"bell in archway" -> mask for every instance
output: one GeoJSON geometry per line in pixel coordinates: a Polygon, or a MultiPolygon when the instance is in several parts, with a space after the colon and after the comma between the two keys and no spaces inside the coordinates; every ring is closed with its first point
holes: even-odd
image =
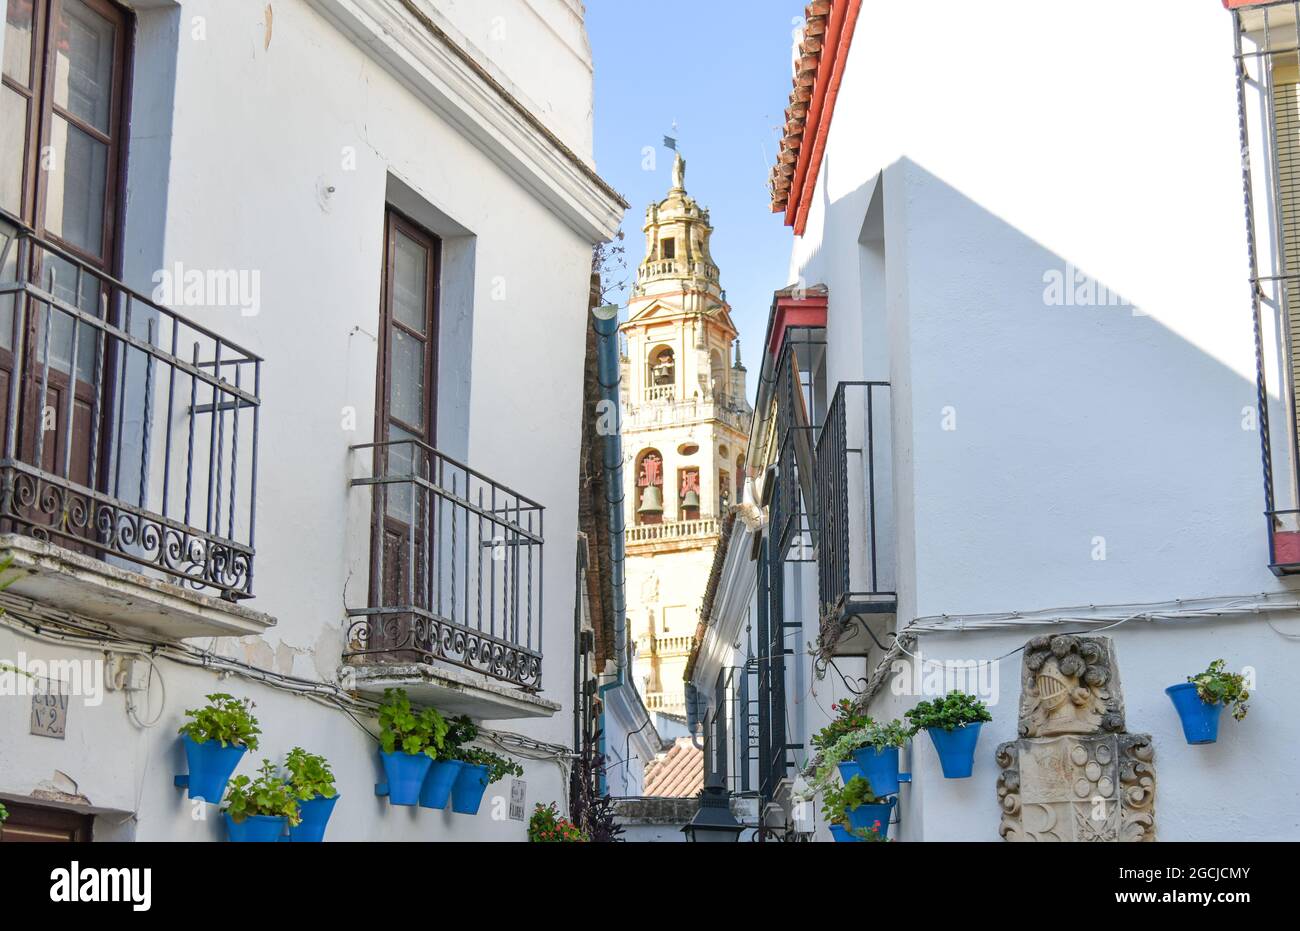
{"type": "Polygon", "coordinates": [[[686,509],[698,509],[700,506],[700,500],[698,492],[693,488],[686,492],[682,499],[682,507],[686,509]]]}
{"type": "Polygon", "coordinates": [[[663,510],[662,491],[659,485],[649,485],[643,489],[641,497],[641,504],[638,510],[638,514],[660,514],[663,510]]]}

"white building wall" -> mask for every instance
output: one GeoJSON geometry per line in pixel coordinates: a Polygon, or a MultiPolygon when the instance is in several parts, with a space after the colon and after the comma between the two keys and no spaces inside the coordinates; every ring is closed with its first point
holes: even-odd
{"type": "MultiPolygon", "coordinates": [[[[892,381],[900,627],[915,618],[1229,596],[1295,601],[1295,586],[1269,574],[1258,432],[1250,428],[1255,388],[1230,20],[1219,4],[1097,2],[1084,15],[1063,5],[1013,1],[998,8],[998,30],[988,30],[988,9],[956,2],[863,5],[805,237],[795,239],[790,278],[830,286],[828,382],[865,377],[892,381]],[[1048,306],[1045,275],[1075,266],[1140,307],[1048,306]],[[861,244],[878,209],[885,259],[861,244]],[[861,362],[840,336],[862,332],[861,362]],[[924,37],[922,57],[900,35],[924,37]]],[[[1234,839],[1294,838],[1300,830],[1300,800],[1283,786],[1300,772],[1299,728],[1287,712],[1300,681],[1290,657],[1300,620],[1283,614],[1216,619],[1131,623],[1114,630],[1128,709],[1128,730],[1156,735],[1158,835],[1167,840],[1207,838],[1223,812],[1222,785],[1234,785],[1231,818],[1234,839]],[[1250,717],[1210,747],[1187,747],[1163,689],[1219,658],[1258,670],[1259,683],[1250,717]]],[[[1001,698],[982,742],[974,781],[943,781],[925,736],[916,744],[915,782],[903,791],[903,839],[995,839],[994,746],[1014,736],[1020,656],[1001,663],[1001,698]]],[[[920,637],[927,658],[999,657],[1044,628],[920,637]]],[[[894,717],[916,700],[884,694],[873,706],[879,717],[894,717]]]]}
{"type": "MultiPolygon", "coordinates": [[[[141,3],[127,200],[127,279],[148,294],[152,270],[180,262],[191,268],[256,269],[261,275],[261,312],[184,310],[195,320],[264,357],[254,607],[279,619],[263,638],[202,644],[257,666],[310,681],[334,682],[344,647],[345,607],[363,605],[367,590],[369,498],[347,484],[370,464],[348,448],[372,441],[384,204],[392,202],[445,238],[440,317],[439,446],[546,507],[543,697],[564,705],[551,719],[497,724],[547,744],[568,744],[572,729],[574,554],[577,514],[578,434],[591,242],[408,87],[359,48],[307,0],[275,3],[272,29],[244,3],[187,0],[183,4],[141,3]],[[174,102],[163,87],[168,59],[175,62],[174,102]],[[192,37],[201,17],[206,38],[192,37]]],[[[333,839],[520,839],[524,823],[480,817],[392,809],[372,793],[380,774],[374,742],[340,711],[236,677],[229,679],[162,660],[167,700],[152,692],[157,727],[143,732],[128,722],[120,692],[95,709],[74,702],[66,741],[27,737],[27,709],[10,700],[0,721],[0,795],[23,796],[51,782],[72,786],[95,807],[139,814],[124,830],[140,839],[214,839],[216,823],[195,822],[171,775],[185,770],[175,730],[208,691],[252,695],[265,733],[258,759],[302,745],[331,759],[343,798],[329,829],[333,839]]],[[[504,0],[483,6],[425,1],[474,34],[495,14],[508,16],[509,49],[498,63],[511,80],[535,91],[560,136],[590,162],[590,64],[577,3],[566,0],[504,0]],[[560,62],[540,79],[540,61],[560,62]]],[[[549,759],[527,764],[528,805],[567,798],[562,768],[549,759]]],[[[95,651],[44,647],[2,630],[0,654],[99,656],[95,651]]],[[[490,791],[509,794],[509,779],[490,791]]]]}

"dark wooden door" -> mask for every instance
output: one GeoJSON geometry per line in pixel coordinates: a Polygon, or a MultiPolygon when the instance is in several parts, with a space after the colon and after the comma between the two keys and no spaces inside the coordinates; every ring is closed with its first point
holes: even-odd
{"type": "Polygon", "coordinates": [[[10,817],[0,826],[0,842],[52,842],[56,843],[79,842],[90,842],[93,838],[93,816],[61,809],[10,802],[5,802],[10,817]]]}
{"type": "MultiPolygon", "coordinates": [[[[122,160],[125,73],[130,39],[129,14],[107,0],[7,0],[7,33],[0,97],[0,109],[21,132],[7,132],[0,142],[0,205],[68,255],[34,247],[12,251],[3,276],[12,280],[21,260],[26,277],[61,303],[102,321],[114,306],[102,277],[111,275],[116,252],[117,196],[122,160]]],[[[104,424],[111,413],[105,374],[114,370],[109,346],[98,328],[48,300],[13,294],[0,301],[0,418],[7,437],[12,409],[18,412],[15,454],[20,460],[73,484],[101,487],[95,438],[101,443],[110,435],[104,424]],[[8,403],[11,391],[21,392],[16,409],[8,403]]],[[[72,500],[51,514],[36,506],[23,515],[34,524],[48,524],[75,536],[86,536],[92,510],[87,501],[72,500]]]]}
{"type": "MultiPolygon", "coordinates": [[[[436,482],[437,463],[428,450],[436,439],[437,301],[440,244],[437,238],[392,210],[386,221],[377,400],[377,441],[382,444],[377,451],[376,475],[414,475],[436,482]]],[[[436,520],[438,503],[425,487],[411,483],[381,486],[373,534],[372,605],[431,607],[430,528],[436,520]]],[[[391,623],[384,639],[390,644],[405,640],[391,623]]],[[[403,627],[409,617],[396,618],[403,627]]]]}

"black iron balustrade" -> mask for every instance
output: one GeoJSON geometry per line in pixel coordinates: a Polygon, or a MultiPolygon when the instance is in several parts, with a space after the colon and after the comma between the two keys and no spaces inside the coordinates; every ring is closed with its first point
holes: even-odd
{"type": "Polygon", "coordinates": [[[753,695],[751,663],[746,666],[722,668],[717,678],[710,709],[704,717],[703,724],[706,785],[712,776],[727,786],[733,797],[752,796],[756,794],[756,776],[758,723],[755,708],[758,699],[753,695]]]}
{"type": "Polygon", "coordinates": [[[355,479],[352,484],[371,492],[371,551],[369,607],[350,609],[348,659],[392,663],[451,663],[532,690],[540,689],[542,657],[543,506],[416,440],[357,446],[354,450],[373,457],[373,475],[355,479]]]}
{"type": "Polygon", "coordinates": [[[885,382],[842,382],[837,388],[818,438],[816,454],[816,485],[819,504],[817,539],[820,602],[823,622],[844,620],[853,615],[894,611],[897,602],[891,549],[881,545],[893,536],[890,431],[890,384],[885,382]]]}
{"type": "Polygon", "coordinates": [[[261,358],[146,297],[31,230],[11,215],[0,212],[0,418],[3,428],[3,454],[0,458],[0,532],[25,534],[106,561],[122,561],[233,600],[252,596],[261,358]]]}

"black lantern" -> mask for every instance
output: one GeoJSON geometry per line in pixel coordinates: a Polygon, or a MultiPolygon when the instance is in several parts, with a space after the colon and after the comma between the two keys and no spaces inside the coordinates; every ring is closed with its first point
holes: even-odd
{"type": "Polygon", "coordinates": [[[730,809],[730,794],[726,787],[711,780],[710,784],[701,791],[699,808],[695,816],[682,830],[688,842],[737,842],[744,828],[733,816],[730,809]]]}

